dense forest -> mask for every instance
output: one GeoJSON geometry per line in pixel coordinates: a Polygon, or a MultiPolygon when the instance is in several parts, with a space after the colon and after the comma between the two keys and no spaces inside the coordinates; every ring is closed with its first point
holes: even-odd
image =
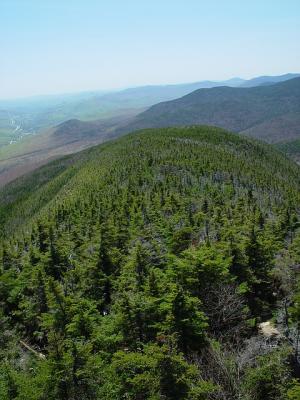
{"type": "Polygon", "coordinates": [[[300,398],[300,280],[300,167],[269,146],[213,127],[190,127],[144,130],[55,161],[3,188],[0,193],[0,398],[4,400],[119,400],[123,399],[142,400],[177,399],[202,400],[296,400],[300,398]]]}

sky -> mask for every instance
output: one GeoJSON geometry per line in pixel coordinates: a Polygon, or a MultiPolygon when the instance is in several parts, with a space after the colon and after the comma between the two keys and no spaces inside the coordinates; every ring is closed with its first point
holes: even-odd
{"type": "Polygon", "coordinates": [[[35,95],[97,90],[104,90],[154,84],[184,83],[205,80],[222,80],[237,76],[247,78],[262,75],[277,75],[289,72],[300,72],[300,0],[294,0],[126,0],[0,0],[0,98],[11,98],[35,95]]]}

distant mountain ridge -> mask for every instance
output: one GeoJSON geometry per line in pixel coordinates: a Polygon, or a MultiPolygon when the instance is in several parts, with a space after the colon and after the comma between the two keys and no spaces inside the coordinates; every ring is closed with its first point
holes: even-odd
{"type": "Polygon", "coordinates": [[[137,116],[124,130],[129,131],[145,128],[173,126],[196,125],[214,125],[265,140],[271,143],[296,139],[300,136],[300,78],[293,79],[267,86],[258,86],[251,88],[242,88],[220,87],[208,89],[200,89],[178,99],[172,101],[159,103],[137,116]]]}
{"type": "Polygon", "coordinates": [[[11,120],[15,119],[18,124],[25,130],[38,132],[43,129],[53,126],[72,119],[92,120],[131,115],[133,113],[137,114],[149,107],[159,102],[170,100],[180,97],[200,88],[207,88],[226,85],[231,86],[237,86],[246,81],[237,77],[226,81],[204,81],[180,84],[152,85],[129,88],[123,90],[102,92],[98,91],[69,94],[64,95],[42,96],[37,96],[12,100],[0,100],[0,126],[6,129],[10,128],[11,120]]]}
{"type": "Polygon", "coordinates": [[[9,138],[15,140],[15,135],[14,131],[15,127],[11,124],[12,120],[25,132],[34,132],[38,133],[42,130],[71,119],[91,120],[117,117],[138,114],[154,104],[165,101],[173,100],[188,94],[198,89],[223,86],[236,87],[250,87],[259,85],[270,84],[287,80],[300,75],[300,74],[287,74],[278,76],[262,76],[247,80],[237,77],[222,81],[208,80],[179,84],[152,85],[129,88],[123,90],[113,91],[94,91],[70,94],[46,96],[38,96],[20,99],[10,100],[0,100],[0,146],[1,144],[1,129],[8,135],[7,143],[9,143],[9,138]]]}
{"type": "Polygon", "coordinates": [[[245,81],[241,83],[240,87],[251,87],[263,85],[269,85],[277,83],[282,82],[295,78],[300,77],[300,73],[289,73],[284,75],[276,76],[262,76],[250,79],[245,81]]]}

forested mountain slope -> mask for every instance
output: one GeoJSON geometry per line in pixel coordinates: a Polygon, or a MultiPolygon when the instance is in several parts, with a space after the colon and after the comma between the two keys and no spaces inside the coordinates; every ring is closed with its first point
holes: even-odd
{"type": "Polygon", "coordinates": [[[135,129],[154,127],[175,126],[180,126],[192,124],[205,124],[218,126],[264,140],[271,143],[294,140],[300,137],[300,78],[295,78],[287,81],[268,86],[261,86],[249,88],[239,88],[221,87],[209,89],[200,89],[184,97],[171,101],[157,104],[139,115],[125,129],[129,131],[135,129]]]}
{"type": "Polygon", "coordinates": [[[30,400],[103,399],[177,399],[297,399],[299,384],[292,379],[296,369],[298,307],[294,266],[300,263],[299,245],[300,169],[270,147],[213,127],[190,127],[141,131],[51,163],[0,190],[2,236],[0,249],[0,363],[0,397],[4,399],[30,400]],[[273,317],[273,325],[283,332],[268,339],[258,331],[259,324],[273,317]],[[289,341],[284,338],[284,329],[289,329],[289,341]]]}

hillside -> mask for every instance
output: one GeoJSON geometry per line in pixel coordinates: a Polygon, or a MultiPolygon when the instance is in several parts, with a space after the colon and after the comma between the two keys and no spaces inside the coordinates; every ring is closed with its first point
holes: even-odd
{"type": "Polygon", "coordinates": [[[299,246],[300,175],[298,166],[267,145],[216,128],[198,127],[144,130],[55,161],[1,189],[0,194],[0,213],[2,232],[0,244],[0,372],[0,397],[4,399],[48,400],[83,399],[98,400],[143,399],[191,400],[250,399],[268,399],[285,400],[299,389],[293,378],[297,350],[297,333],[289,335],[289,342],[283,338],[284,332],[294,332],[299,312],[294,298],[295,264],[300,263],[299,246]],[[260,322],[274,325],[275,336],[267,339],[260,322]],[[285,315],[283,304],[289,304],[289,316],[285,315]]]}
{"type": "Polygon", "coordinates": [[[139,115],[124,129],[128,131],[136,129],[153,127],[180,126],[194,124],[203,124],[219,126],[235,132],[240,132],[250,136],[262,139],[272,143],[286,141],[299,138],[300,134],[300,78],[296,78],[269,86],[261,86],[250,88],[239,88],[221,87],[209,89],[201,89],[181,98],[168,102],[159,103],[139,115]]]}
{"type": "Polygon", "coordinates": [[[20,142],[12,144],[8,147],[0,148],[0,187],[20,176],[37,168],[58,157],[80,151],[93,145],[101,143],[115,136],[115,131],[118,126],[125,123],[130,118],[121,117],[102,120],[91,121],[69,120],[49,129],[38,135],[32,135],[28,136],[20,142]]]}

